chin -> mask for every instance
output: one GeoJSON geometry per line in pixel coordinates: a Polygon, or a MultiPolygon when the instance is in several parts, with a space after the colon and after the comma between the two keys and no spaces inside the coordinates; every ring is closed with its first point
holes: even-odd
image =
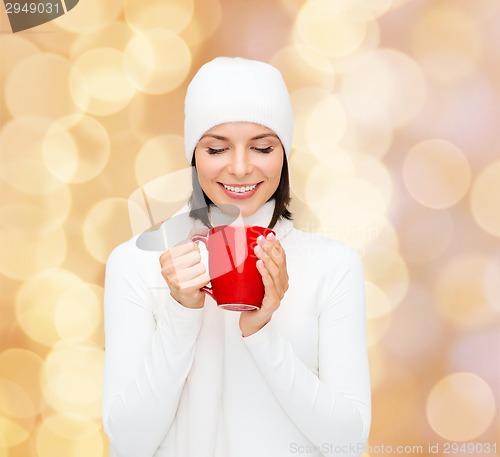
{"type": "Polygon", "coordinates": [[[242,217],[247,217],[252,215],[256,212],[256,208],[252,208],[246,209],[248,208],[242,208],[240,207],[242,217]]]}
{"type": "Polygon", "coordinates": [[[247,217],[253,215],[261,207],[263,203],[262,204],[251,202],[253,203],[244,203],[236,201],[232,201],[229,199],[211,199],[214,204],[218,206],[225,205],[231,205],[238,208],[240,212],[242,217],[247,217]]]}
{"type": "Polygon", "coordinates": [[[226,204],[230,204],[235,206],[238,207],[241,213],[241,216],[246,217],[250,216],[255,213],[258,209],[259,208],[254,205],[249,205],[238,203],[231,202],[227,202],[226,204]]]}

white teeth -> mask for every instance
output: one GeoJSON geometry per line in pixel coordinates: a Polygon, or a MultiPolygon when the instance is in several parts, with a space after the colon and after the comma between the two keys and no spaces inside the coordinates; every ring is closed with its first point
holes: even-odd
{"type": "Polygon", "coordinates": [[[234,187],[223,184],[224,187],[229,190],[237,193],[241,193],[246,192],[252,190],[256,187],[257,184],[250,186],[242,186],[234,187]]]}

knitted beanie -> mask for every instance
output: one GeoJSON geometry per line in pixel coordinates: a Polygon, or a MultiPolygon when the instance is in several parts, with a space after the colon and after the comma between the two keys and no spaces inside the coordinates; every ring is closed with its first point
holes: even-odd
{"type": "Polygon", "coordinates": [[[202,66],[189,84],[185,100],[185,118],[184,133],[185,151],[187,159],[191,163],[196,145],[206,132],[217,125],[228,122],[253,122],[264,126],[275,132],[283,145],[286,155],[290,155],[293,127],[293,114],[289,94],[281,73],[275,67],[263,62],[239,58],[218,57],[202,66]]]}

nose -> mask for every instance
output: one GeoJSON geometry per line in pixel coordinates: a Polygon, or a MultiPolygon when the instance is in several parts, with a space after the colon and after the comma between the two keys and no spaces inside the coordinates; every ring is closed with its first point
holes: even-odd
{"type": "Polygon", "coordinates": [[[234,152],[228,165],[228,171],[235,176],[242,177],[252,172],[253,166],[250,159],[249,155],[246,149],[242,147],[237,147],[239,148],[235,148],[234,152]]]}

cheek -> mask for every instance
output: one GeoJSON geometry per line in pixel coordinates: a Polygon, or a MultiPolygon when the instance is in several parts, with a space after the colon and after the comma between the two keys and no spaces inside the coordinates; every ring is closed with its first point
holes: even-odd
{"type": "Polygon", "coordinates": [[[196,159],[196,167],[198,178],[200,182],[204,182],[215,179],[219,172],[220,166],[215,161],[211,160],[206,160],[206,158],[200,154],[196,159]]]}
{"type": "Polygon", "coordinates": [[[276,157],[268,161],[262,169],[262,170],[269,179],[274,181],[275,180],[279,181],[283,164],[283,157],[276,157]]]}

